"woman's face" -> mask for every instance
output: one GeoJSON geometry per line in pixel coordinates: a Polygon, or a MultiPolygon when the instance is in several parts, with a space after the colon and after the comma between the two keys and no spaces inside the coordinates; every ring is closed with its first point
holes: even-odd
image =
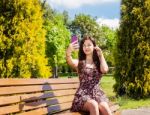
{"type": "Polygon", "coordinates": [[[83,46],[83,50],[86,55],[90,55],[93,54],[94,46],[91,40],[85,40],[83,46]]]}

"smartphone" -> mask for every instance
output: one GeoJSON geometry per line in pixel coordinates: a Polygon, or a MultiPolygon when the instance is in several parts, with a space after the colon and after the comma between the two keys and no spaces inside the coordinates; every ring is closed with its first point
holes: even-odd
{"type": "Polygon", "coordinates": [[[71,43],[74,43],[72,42],[78,41],[78,37],[75,35],[74,34],[71,38],[71,43]]]}

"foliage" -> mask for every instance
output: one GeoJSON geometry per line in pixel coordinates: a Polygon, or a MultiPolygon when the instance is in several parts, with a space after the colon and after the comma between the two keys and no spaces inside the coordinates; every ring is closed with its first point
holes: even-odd
{"type": "Polygon", "coordinates": [[[44,27],[47,31],[46,38],[46,54],[49,60],[49,65],[52,67],[63,65],[66,62],[65,57],[65,52],[67,46],[68,46],[70,39],[69,41],[70,37],[70,33],[69,31],[64,24],[64,20],[62,19],[64,19],[63,15],[55,12],[51,11],[50,6],[47,6],[45,10],[45,13],[49,14],[47,15],[49,16],[45,16],[45,20],[44,27]]]}
{"type": "Polygon", "coordinates": [[[105,57],[109,66],[114,66],[114,62],[115,64],[114,59],[115,48],[117,35],[116,30],[110,29],[110,28],[106,26],[102,26],[101,29],[103,37],[104,38],[100,40],[103,40],[103,42],[101,41],[99,42],[104,44],[102,45],[101,46],[102,51],[103,50],[105,57]]]}
{"type": "MultiPolygon", "coordinates": [[[[70,26],[70,31],[71,29],[72,33],[76,33],[81,35],[81,38],[84,34],[88,34],[95,38],[98,42],[100,38],[101,40],[102,33],[100,29],[100,27],[96,21],[97,20],[89,15],[81,14],[78,15],[76,15],[74,20],[73,20],[71,25],[70,26]]],[[[100,44],[99,41],[98,44],[100,44]]]]}
{"type": "Polygon", "coordinates": [[[50,74],[50,69],[47,65],[47,60],[45,57],[45,31],[42,26],[43,26],[43,23],[41,6],[37,0],[28,0],[30,1],[22,0],[1,0],[0,3],[0,56],[0,76],[3,77],[23,77],[27,78],[32,77],[48,77],[52,74],[50,74]]]}
{"type": "Polygon", "coordinates": [[[116,71],[115,75],[116,83],[114,87],[118,95],[121,95],[126,94],[131,97],[137,99],[150,96],[150,27],[150,1],[148,0],[140,1],[142,0],[135,0],[131,1],[127,0],[122,0],[121,11],[121,23],[120,28],[118,32],[117,48],[116,59],[116,71]]]}
{"type": "Polygon", "coordinates": [[[64,24],[67,28],[68,30],[69,28],[69,24],[70,26],[71,20],[70,19],[67,11],[63,11],[62,15],[63,15],[64,24]]]}

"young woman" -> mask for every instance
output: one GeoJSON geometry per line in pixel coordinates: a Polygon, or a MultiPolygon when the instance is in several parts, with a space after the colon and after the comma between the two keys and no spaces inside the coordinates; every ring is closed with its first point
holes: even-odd
{"type": "Polygon", "coordinates": [[[69,45],[66,51],[66,59],[68,64],[73,68],[77,70],[79,76],[80,84],[80,85],[76,93],[72,104],[71,111],[86,111],[90,112],[90,115],[112,115],[110,109],[108,105],[108,98],[107,98],[102,90],[99,85],[99,82],[102,76],[102,74],[107,72],[108,71],[108,67],[104,57],[102,51],[96,44],[93,38],[92,38],[88,36],[84,36],[80,43],[80,47],[76,40],[75,42],[74,42],[69,45]],[[73,59],[71,56],[72,50],[73,52],[75,50],[79,48],[79,59],[73,59]]]}

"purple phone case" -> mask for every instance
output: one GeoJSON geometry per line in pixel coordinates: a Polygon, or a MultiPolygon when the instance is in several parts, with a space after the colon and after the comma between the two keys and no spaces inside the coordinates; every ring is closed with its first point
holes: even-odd
{"type": "Polygon", "coordinates": [[[71,39],[71,43],[78,40],[77,36],[75,35],[73,35],[71,39]]]}

